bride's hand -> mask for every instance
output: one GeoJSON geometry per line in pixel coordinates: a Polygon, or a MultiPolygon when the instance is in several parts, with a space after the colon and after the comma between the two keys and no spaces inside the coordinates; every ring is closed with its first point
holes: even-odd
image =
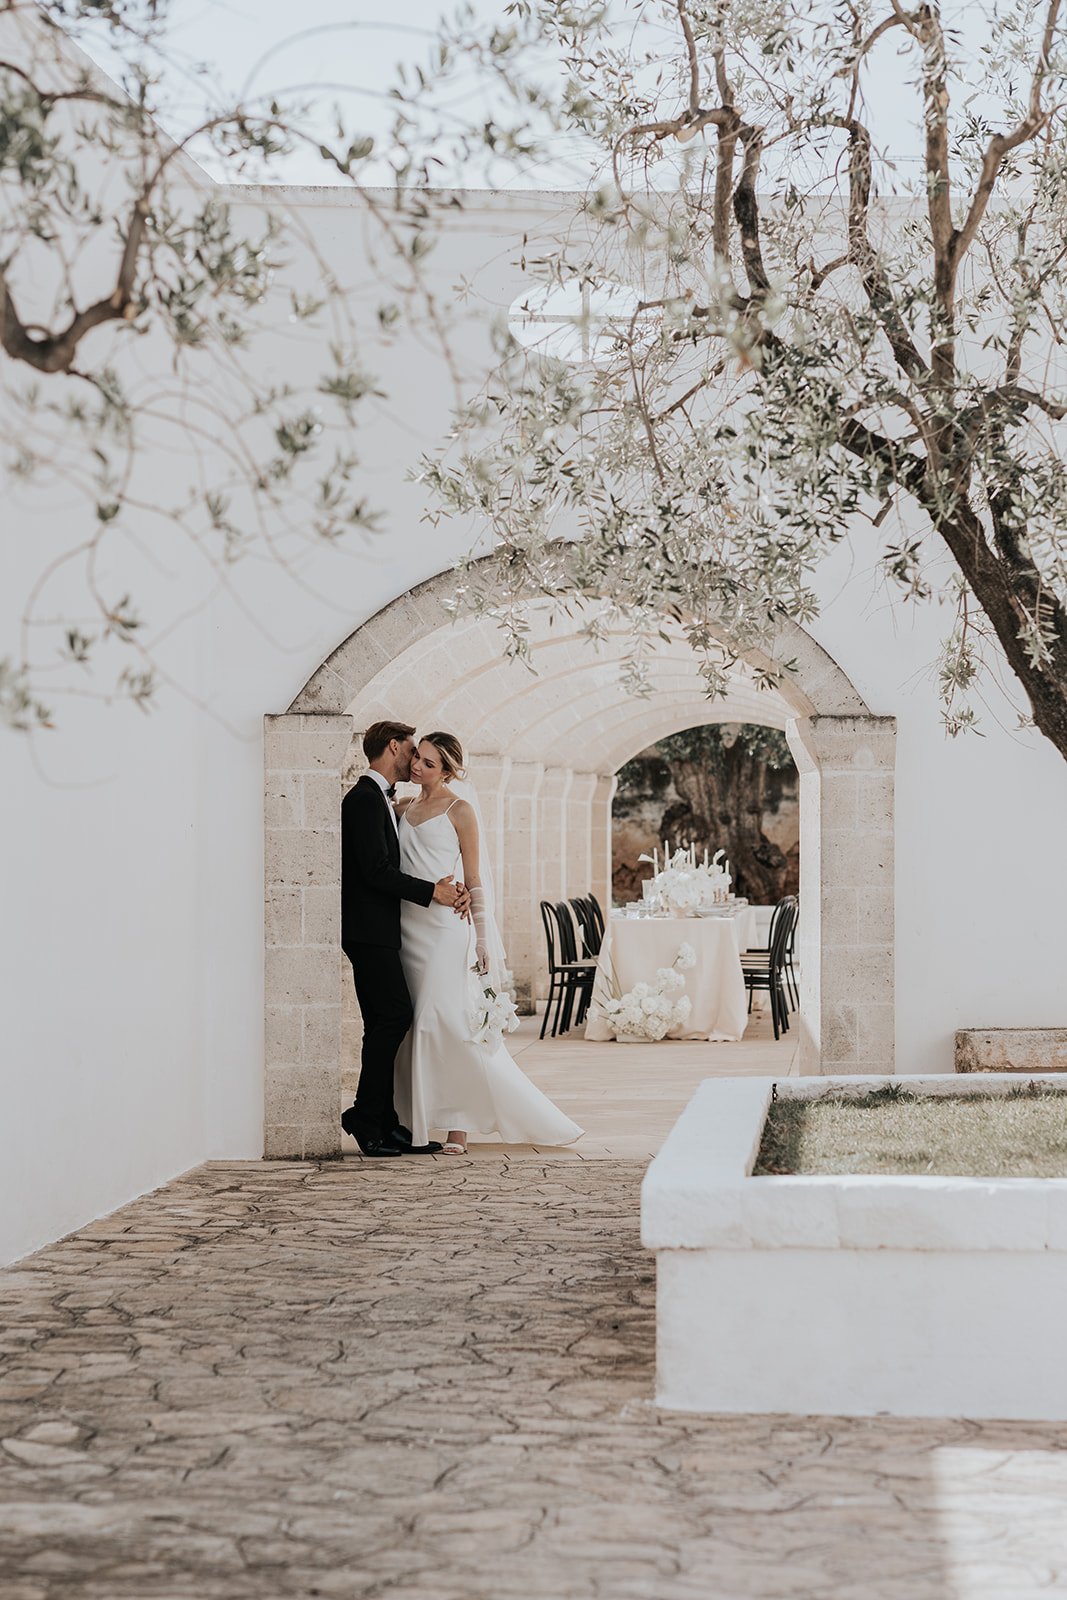
{"type": "Polygon", "coordinates": [[[456,887],[458,892],[454,907],[455,912],[466,920],[470,921],[471,893],[464,883],[458,883],[456,887]]]}
{"type": "Polygon", "coordinates": [[[486,976],[489,971],[489,957],[487,947],[479,941],[476,947],[476,965],[477,971],[480,976],[486,976]]]}

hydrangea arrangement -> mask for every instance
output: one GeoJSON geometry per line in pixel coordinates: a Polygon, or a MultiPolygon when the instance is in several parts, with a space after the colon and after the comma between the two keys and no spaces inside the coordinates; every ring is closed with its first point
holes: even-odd
{"type": "Polygon", "coordinates": [[[602,1002],[602,1015],[618,1039],[661,1041],[671,1030],[687,1022],[691,1009],[690,997],[680,992],[685,988],[684,972],[696,964],[696,953],[691,945],[683,942],[672,966],[659,968],[653,982],[640,982],[624,995],[602,1002]]]}

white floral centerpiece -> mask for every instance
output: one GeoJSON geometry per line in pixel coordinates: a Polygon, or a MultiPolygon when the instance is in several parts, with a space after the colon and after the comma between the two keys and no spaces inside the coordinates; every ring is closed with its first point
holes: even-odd
{"type": "Polygon", "coordinates": [[[672,966],[659,968],[652,982],[639,982],[627,993],[603,1002],[599,1008],[603,1017],[619,1041],[660,1041],[673,1029],[685,1024],[691,1012],[691,999],[681,992],[685,987],[684,971],[696,964],[696,952],[690,944],[682,943],[672,966]]]}
{"type": "Polygon", "coordinates": [[[479,973],[477,966],[469,968],[468,999],[468,1021],[473,1041],[497,1047],[501,1043],[503,1032],[513,1032],[520,1024],[513,996],[513,979],[510,972],[503,972],[498,982],[489,974],[479,973]]]}
{"type": "Polygon", "coordinates": [[[710,861],[705,849],[703,863],[697,864],[695,847],[691,845],[669,852],[664,841],[664,869],[659,871],[658,849],[652,856],[643,853],[638,859],[653,864],[654,871],[649,890],[650,897],[677,915],[696,915],[702,907],[727,902],[732,881],[728,862],[721,866],[725,851],[720,849],[710,861]]]}

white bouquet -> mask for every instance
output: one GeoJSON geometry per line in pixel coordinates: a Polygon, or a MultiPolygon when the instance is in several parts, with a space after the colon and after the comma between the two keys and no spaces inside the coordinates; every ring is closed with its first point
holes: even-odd
{"type": "Polygon", "coordinates": [[[504,1032],[513,1032],[520,1024],[510,985],[512,981],[510,972],[502,974],[502,980],[498,985],[490,974],[480,973],[476,965],[469,968],[468,1005],[468,1021],[473,1042],[499,1046],[504,1032]]]}
{"type": "Polygon", "coordinates": [[[685,986],[683,971],[695,965],[696,955],[692,945],[683,942],[672,966],[658,969],[654,982],[639,982],[626,994],[602,1003],[602,1015],[617,1038],[651,1041],[661,1041],[672,1029],[684,1025],[691,1012],[691,999],[681,992],[685,986]]]}

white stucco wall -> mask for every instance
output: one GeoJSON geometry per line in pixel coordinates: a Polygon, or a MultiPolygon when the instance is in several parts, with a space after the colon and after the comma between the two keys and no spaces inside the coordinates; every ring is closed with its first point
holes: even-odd
{"type": "MultiPolygon", "coordinates": [[[[267,626],[257,628],[180,538],[166,538],[162,570],[137,557],[137,599],[156,627],[195,601],[200,610],[161,647],[170,671],[210,706],[206,712],[165,691],[154,717],[74,700],[60,705],[61,727],[28,743],[5,733],[0,748],[8,823],[3,846],[3,1158],[0,1162],[0,1261],[13,1258],[207,1157],[256,1157],[262,1150],[262,715],[284,711],[315,668],[356,625],[467,548],[467,529],[421,523],[422,493],[404,477],[420,452],[433,447],[447,421],[449,386],[429,343],[407,336],[366,356],[391,398],[355,434],[369,500],[389,513],[383,535],[337,552],[293,546],[300,581],[261,561],[244,562],[230,574],[235,593],[267,626]]],[[[944,739],[928,674],[942,617],[891,607],[862,550],[839,552],[818,577],[825,611],[812,630],[877,713],[898,718],[898,1071],[950,1071],[952,1030],[959,1025],[1065,1023],[1057,959],[1059,888],[1067,879],[1067,767],[1033,734],[1013,734],[986,717],[983,738],[944,739]]],[[[432,259],[443,294],[462,272],[477,279],[470,319],[519,293],[518,242],[538,201],[511,211],[492,198],[459,219],[432,259]]],[[[349,196],[335,191],[295,197],[303,225],[369,306],[387,295],[367,279],[361,218],[349,196]]],[[[0,616],[8,639],[45,549],[69,535],[67,505],[40,510],[6,535],[0,616]]],[[[285,326],[267,359],[288,376],[314,371],[313,353],[285,326]]],[[[180,486],[182,460],[160,455],[152,467],[167,492],[180,486]]],[[[310,287],[316,271],[306,254],[299,274],[310,287]]],[[[471,319],[459,345],[481,341],[471,319]]]]}

